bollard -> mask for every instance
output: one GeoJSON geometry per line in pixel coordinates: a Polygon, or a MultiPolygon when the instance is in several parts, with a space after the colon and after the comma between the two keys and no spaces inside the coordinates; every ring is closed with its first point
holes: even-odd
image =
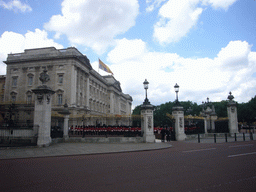
{"type": "Polygon", "coordinates": [[[237,141],[237,137],[236,133],[234,133],[235,135],[235,141],[237,141]]]}
{"type": "Polygon", "coordinates": [[[245,141],[245,133],[243,133],[243,141],[245,141]]]}
{"type": "Polygon", "coordinates": [[[225,140],[227,143],[227,133],[225,133],[225,140]]]}
{"type": "Polygon", "coordinates": [[[200,143],[200,134],[198,132],[198,143],[200,143]]]}
{"type": "Polygon", "coordinates": [[[216,143],[216,134],[214,134],[214,143],[216,143]]]}

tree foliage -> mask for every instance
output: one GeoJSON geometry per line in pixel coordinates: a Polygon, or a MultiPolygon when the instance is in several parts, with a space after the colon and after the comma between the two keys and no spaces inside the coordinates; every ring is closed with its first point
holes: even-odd
{"type": "MultiPolygon", "coordinates": [[[[249,124],[251,124],[256,121],[256,96],[249,101],[250,102],[245,103],[237,104],[238,114],[238,121],[241,122],[246,122],[249,124]]],[[[172,114],[172,109],[175,104],[175,102],[167,102],[164,104],[160,104],[162,105],[155,106],[154,113],[154,122],[155,126],[159,126],[172,125],[172,121],[168,116],[167,114],[172,114]]],[[[198,104],[191,101],[180,101],[180,104],[183,106],[184,110],[184,115],[186,116],[188,115],[199,116],[201,111],[202,111],[202,105],[198,105],[198,104]]],[[[211,102],[214,106],[215,110],[216,113],[219,118],[227,117],[227,107],[228,101],[224,100],[220,102],[211,102]]],[[[134,110],[133,111],[133,115],[140,115],[140,106],[136,106],[134,110]]]]}
{"type": "Polygon", "coordinates": [[[248,103],[244,103],[238,104],[238,121],[241,122],[246,122],[249,126],[254,122],[256,121],[256,95],[255,97],[251,99],[248,103]]]}

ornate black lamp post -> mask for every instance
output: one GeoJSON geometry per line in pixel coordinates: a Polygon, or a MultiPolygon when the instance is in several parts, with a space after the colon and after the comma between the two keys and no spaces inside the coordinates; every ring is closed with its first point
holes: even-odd
{"type": "Polygon", "coordinates": [[[147,91],[149,82],[148,82],[146,78],[144,82],[143,81],[145,91],[146,93],[146,97],[144,101],[143,105],[149,105],[150,103],[147,97],[147,91]]]}
{"type": "Polygon", "coordinates": [[[153,113],[154,106],[150,104],[150,103],[147,97],[147,91],[149,82],[148,82],[146,78],[144,82],[143,81],[145,92],[146,90],[146,97],[143,103],[140,107],[141,111],[141,136],[143,137],[143,141],[146,142],[155,142],[154,128],[153,113]]]}
{"type": "Polygon", "coordinates": [[[174,89],[176,93],[176,104],[179,104],[178,98],[179,86],[176,82],[176,86],[175,84],[174,89]]]}

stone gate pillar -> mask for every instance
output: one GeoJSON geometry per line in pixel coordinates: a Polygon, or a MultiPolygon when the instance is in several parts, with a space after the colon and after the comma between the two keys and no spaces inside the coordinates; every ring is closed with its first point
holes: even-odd
{"type": "Polygon", "coordinates": [[[63,115],[64,115],[64,124],[63,133],[63,137],[65,141],[68,140],[69,137],[68,132],[68,126],[69,116],[71,113],[69,112],[67,102],[66,104],[65,102],[63,111],[57,112],[59,113],[63,115]]]}
{"type": "Polygon", "coordinates": [[[227,105],[227,110],[229,122],[229,132],[231,135],[235,133],[238,133],[238,126],[237,111],[237,107],[235,101],[233,101],[234,97],[231,92],[230,92],[228,97],[229,101],[227,105]]]}
{"type": "Polygon", "coordinates": [[[141,114],[142,118],[141,125],[141,130],[143,134],[143,138],[144,142],[148,142],[150,143],[155,142],[154,128],[153,115],[153,109],[154,107],[149,102],[147,103],[144,102],[142,106],[141,107],[141,114]]]}
{"type": "Polygon", "coordinates": [[[207,122],[207,115],[203,116],[204,118],[204,133],[208,133],[207,129],[208,131],[207,122]]]}
{"type": "Polygon", "coordinates": [[[63,136],[64,140],[67,140],[69,138],[68,131],[68,127],[69,115],[64,115],[64,125],[63,136]]]}
{"type": "Polygon", "coordinates": [[[50,137],[51,129],[51,98],[52,96],[55,92],[50,88],[45,85],[46,82],[50,80],[46,70],[45,70],[40,74],[40,78],[39,78],[43,85],[39,86],[35,89],[31,90],[35,93],[35,100],[34,121],[34,126],[38,126],[38,134],[37,145],[41,147],[44,146],[48,146],[51,142],[51,135],[50,137]]]}
{"type": "Polygon", "coordinates": [[[172,115],[174,116],[175,122],[175,136],[177,141],[181,141],[186,139],[186,135],[184,129],[184,110],[182,106],[178,105],[177,105],[172,108],[172,115]]]}
{"type": "Polygon", "coordinates": [[[216,114],[214,105],[210,102],[209,103],[209,99],[208,97],[206,102],[203,102],[202,106],[202,110],[201,114],[204,118],[204,125],[205,133],[206,135],[208,133],[208,129],[210,132],[215,132],[215,122],[217,119],[217,114],[216,114]]]}

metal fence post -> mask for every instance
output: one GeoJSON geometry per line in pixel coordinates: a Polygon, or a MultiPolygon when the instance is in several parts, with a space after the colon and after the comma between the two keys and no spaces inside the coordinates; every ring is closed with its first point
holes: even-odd
{"type": "Polygon", "coordinates": [[[227,133],[225,133],[225,140],[227,143],[227,133]]]}
{"type": "Polygon", "coordinates": [[[253,140],[253,134],[254,133],[250,132],[250,139],[253,140]]]}
{"type": "Polygon", "coordinates": [[[200,143],[200,134],[198,132],[198,143],[200,143]]]}
{"type": "Polygon", "coordinates": [[[243,133],[243,141],[245,141],[245,133],[243,133]]]}
{"type": "Polygon", "coordinates": [[[237,137],[236,133],[234,133],[235,135],[235,141],[237,141],[237,137]]]}
{"type": "Polygon", "coordinates": [[[216,143],[216,134],[214,134],[214,143],[216,143]]]}

